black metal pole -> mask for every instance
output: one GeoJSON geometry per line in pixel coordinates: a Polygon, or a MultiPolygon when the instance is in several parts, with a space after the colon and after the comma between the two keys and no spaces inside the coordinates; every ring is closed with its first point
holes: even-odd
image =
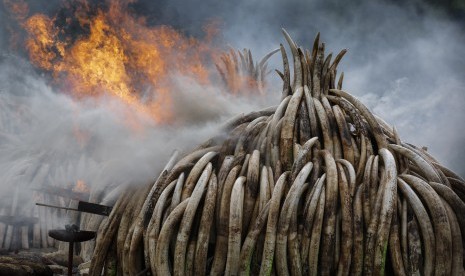
{"type": "Polygon", "coordinates": [[[69,242],[69,248],[68,265],[68,275],[71,276],[72,276],[73,264],[74,248],[74,242],[69,242]]]}

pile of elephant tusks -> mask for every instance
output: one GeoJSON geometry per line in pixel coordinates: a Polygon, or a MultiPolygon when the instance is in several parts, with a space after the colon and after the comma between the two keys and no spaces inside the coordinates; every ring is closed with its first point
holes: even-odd
{"type": "MultiPolygon", "coordinates": [[[[175,152],[155,182],[144,188],[129,190],[120,196],[109,218],[100,227],[90,270],[90,275],[100,275],[102,271],[114,269],[120,273],[134,275],[148,271],[155,275],[247,275],[390,275],[463,275],[463,254],[465,231],[465,180],[439,163],[424,149],[401,141],[396,130],[374,114],[355,97],[341,89],[343,73],[336,84],[337,66],[346,50],[341,51],[332,62],[332,54],[325,56],[325,47],[317,35],[311,52],[303,50],[283,31],[293,56],[293,79],[285,49],[280,47],[284,65],[284,72],[278,72],[284,82],[281,103],[276,107],[237,116],[225,124],[226,139],[212,139],[182,158],[175,152]]],[[[229,78],[226,70],[222,78],[229,78]]]]}

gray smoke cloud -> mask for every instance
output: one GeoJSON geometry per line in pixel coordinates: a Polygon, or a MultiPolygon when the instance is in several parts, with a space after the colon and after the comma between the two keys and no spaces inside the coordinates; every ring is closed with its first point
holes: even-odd
{"type": "Polygon", "coordinates": [[[36,73],[26,60],[14,56],[2,55],[0,59],[0,174],[2,178],[0,184],[0,210],[6,206],[18,206],[21,213],[26,216],[36,201],[43,201],[43,197],[33,198],[32,191],[45,185],[49,185],[73,189],[79,179],[95,190],[107,189],[107,193],[117,186],[145,184],[155,180],[173,152],[177,149],[182,154],[188,152],[210,138],[219,134],[219,125],[233,115],[254,110],[260,106],[256,103],[226,94],[215,87],[202,85],[191,79],[182,76],[174,77],[172,111],[176,119],[172,125],[157,125],[149,118],[127,105],[112,97],[95,98],[78,101],[67,95],[56,91],[49,85],[45,78],[36,73]],[[17,204],[13,203],[13,198],[17,198],[17,204]]]}

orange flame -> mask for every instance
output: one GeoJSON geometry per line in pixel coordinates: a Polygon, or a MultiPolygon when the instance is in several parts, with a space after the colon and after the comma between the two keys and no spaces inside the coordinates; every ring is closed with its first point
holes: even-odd
{"type": "Polygon", "coordinates": [[[84,193],[88,193],[90,192],[90,188],[87,186],[83,180],[77,180],[75,185],[72,190],[74,192],[84,193]]]}
{"type": "MultiPolygon", "coordinates": [[[[205,62],[215,51],[209,45],[208,41],[204,42],[185,36],[168,26],[149,27],[143,18],[134,18],[127,12],[128,4],[135,0],[117,1],[108,1],[108,10],[100,8],[91,12],[87,0],[81,0],[67,5],[74,8],[73,18],[66,18],[66,23],[77,22],[82,29],[88,31],[83,34],[68,34],[64,27],[58,27],[57,19],[41,14],[36,14],[24,19],[22,24],[28,35],[26,45],[31,61],[35,66],[51,72],[57,83],[77,97],[112,95],[131,105],[137,110],[149,114],[158,124],[173,120],[170,110],[172,100],[169,94],[173,72],[194,78],[204,84],[209,82],[209,74],[205,62]]],[[[211,38],[211,27],[206,38],[211,38]]]]}

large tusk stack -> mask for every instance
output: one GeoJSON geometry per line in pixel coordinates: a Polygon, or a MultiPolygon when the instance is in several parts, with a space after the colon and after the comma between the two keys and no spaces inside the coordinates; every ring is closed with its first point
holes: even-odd
{"type": "MultiPolygon", "coordinates": [[[[214,140],[166,167],[156,182],[135,192],[122,194],[108,220],[100,227],[90,271],[91,275],[101,275],[109,249],[117,251],[117,271],[134,275],[148,268],[155,275],[194,275],[200,274],[223,275],[350,275],[414,275],[462,275],[464,271],[463,246],[465,242],[465,181],[434,159],[422,149],[400,141],[396,130],[374,115],[357,98],[342,90],[342,73],[337,84],[337,66],[346,50],[341,51],[332,61],[332,54],[325,56],[325,47],[317,35],[312,51],[304,51],[282,30],[292,53],[294,68],[292,81],[286,51],[281,47],[284,65],[282,103],[275,109],[240,116],[226,123],[227,140],[223,141],[214,140]]],[[[249,51],[237,54],[232,51],[222,59],[226,67],[221,71],[225,82],[232,87],[240,63],[253,75],[253,62],[249,51]]],[[[257,66],[264,72],[264,62],[257,66]]]]}

